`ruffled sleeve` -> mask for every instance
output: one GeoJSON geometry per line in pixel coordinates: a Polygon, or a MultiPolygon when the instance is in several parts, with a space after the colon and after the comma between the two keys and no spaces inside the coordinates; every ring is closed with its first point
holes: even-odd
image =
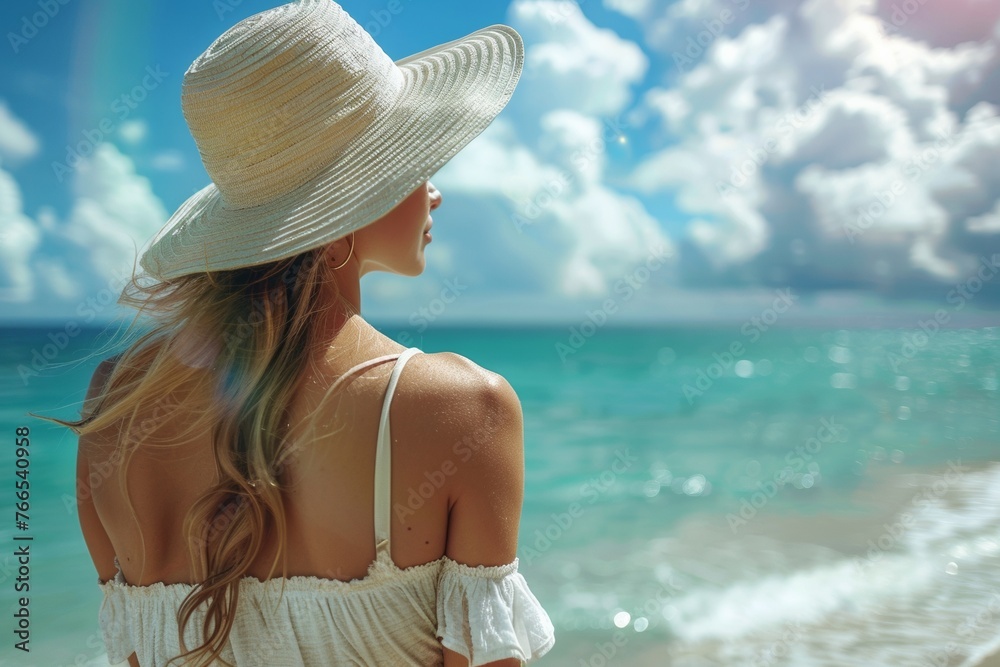
{"type": "Polygon", "coordinates": [[[445,557],[439,580],[437,602],[437,635],[444,647],[464,655],[472,667],[503,659],[517,658],[528,664],[543,655],[555,644],[554,628],[548,615],[530,590],[523,576],[517,571],[519,559],[501,566],[468,566],[445,557]]]}

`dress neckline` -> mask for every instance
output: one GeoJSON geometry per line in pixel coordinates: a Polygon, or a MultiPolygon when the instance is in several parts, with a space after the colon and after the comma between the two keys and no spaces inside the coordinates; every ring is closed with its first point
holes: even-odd
{"type": "MultiPolygon", "coordinates": [[[[379,550],[374,561],[370,563],[365,576],[347,581],[308,575],[279,576],[263,580],[248,574],[241,579],[241,586],[267,590],[278,588],[293,590],[343,592],[360,590],[376,587],[389,582],[413,578],[420,581],[430,574],[438,574],[439,570],[456,570],[465,575],[486,578],[501,578],[519,570],[519,557],[506,564],[493,566],[479,565],[473,566],[456,561],[445,555],[429,562],[401,568],[391,559],[388,550],[379,550]]],[[[198,585],[184,582],[171,583],[155,582],[144,585],[135,585],[125,582],[118,560],[115,556],[116,576],[103,583],[98,577],[98,584],[104,591],[119,590],[141,594],[153,594],[157,592],[188,591],[198,585]]]]}
{"type": "MultiPolygon", "coordinates": [[[[288,589],[301,589],[316,590],[316,588],[342,591],[368,588],[392,580],[415,577],[434,571],[450,559],[445,554],[433,561],[402,568],[394,563],[387,551],[379,550],[374,561],[370,563],[365,576],[347,581],[310,575],[277,576],[263,581],[252,575],[245,575],[240,581],[243,586],[270,588],[283,584],[288,589]]],[[[170,583],[154,582],[144,585],[133,585],[125,581],[117,557],[114,560],[117,572],[114,578],[104,582],[98,578],[98,584],[103,588],[117,588],[129,591],[141,592],[161,590],[189,590],[198,585],[185,582],[170,583]]]]}

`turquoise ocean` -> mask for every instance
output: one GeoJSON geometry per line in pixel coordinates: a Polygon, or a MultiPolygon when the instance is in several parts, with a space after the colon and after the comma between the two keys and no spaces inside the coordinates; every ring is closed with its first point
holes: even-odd
{"type": "MultiPolygon", "coordinates": [[[[639,665],[954,666],[975,664],[1000,643],[1000,329],[875,329],[773,328],[765,332],[719,327],[611,328],[575,338],[568,328],[433,328],[420,334],[380,325],[382,332],[426,352],[454,351],[506,377],[521,398],[524,414],[526,480],[519,549],[520,571],[555,623],[557,644],[538,665],[639,665]]],[[[64,417],[75,416],[98,358],[81,361],[107,339],[107,332],[86,329],[48,359],[44,347],[59,328],[3,330],[0,471],[3,520],[0,524],[3,650],[0,667],[107,665],[97,621],[101,597],[73,506],[76,436],[25,414],[28,410],[64,417]],[[14,650],[17,565],[14,536],[30,536],[30,654],[14,650]],[[28,530],[15,529],[15,431],[30,427],[30,520],[28,530]]]]}

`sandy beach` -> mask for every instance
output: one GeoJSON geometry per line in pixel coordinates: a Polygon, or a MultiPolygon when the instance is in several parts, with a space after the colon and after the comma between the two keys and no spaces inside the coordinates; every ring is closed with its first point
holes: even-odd
{"type": "Polygon", "coordinates": [[[1000,647],[996,651],[982,660],[975,663],[975,667],[1000,667],[1000,647]]]}

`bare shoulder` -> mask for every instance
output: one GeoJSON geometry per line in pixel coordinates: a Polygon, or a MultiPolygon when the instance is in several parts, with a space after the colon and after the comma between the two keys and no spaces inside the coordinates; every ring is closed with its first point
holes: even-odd
{"type": "Polygon", "coordinates": [[[429,460],[448,476],[448,531],[446,555],[456,562],[471,565],[497,566],[512,562],[516,555],[519,524],[524,491],[524,460],[523,421],[520,402],[509,382],[499,374],[483,368],[463,356],[451,352],[413,356],[414,368],[407,367],[403,373],[409,388],[405,411],[411,421],[408,434],[429,460]]]}
{"type": "Polygon", "coordinates": [[[451,352],[417,354],[409,359],[406,369],[400,377],[398,386],[425,408],[422,414],[429,419],[433,417],[463,421],[470,420],[477,423],[499,417],[508,418],[515,412],[520,416],[520,401],[514,389],[502,375],[484,368],[462,355],[451,352]]]}
{"type": "Polygon", "coordinates": [[[464,356],[450,352],[417,354],[410,358],[400,378],[397,393],[401,403],[399,412],[409,437],[424,447],[428,455],[452,459],[460,470],[454,480],[461,485],[478,483],[480,475],[487,475],[506,465],[518,465],[523,459],[523,419],[520,401],[514,389],[502,375],[484,368],[464,356]]]}
{"type": "Polygon", "coordinates": [[[513,395],[513,390],[502,375],[481,366],[464,356],[453,352],[420,353],[410,358],[408,364],[415,364],[430,372],[426,381],[435,385],[435,389],[463,388],[490,391],[509,392],[513,395]]]}

